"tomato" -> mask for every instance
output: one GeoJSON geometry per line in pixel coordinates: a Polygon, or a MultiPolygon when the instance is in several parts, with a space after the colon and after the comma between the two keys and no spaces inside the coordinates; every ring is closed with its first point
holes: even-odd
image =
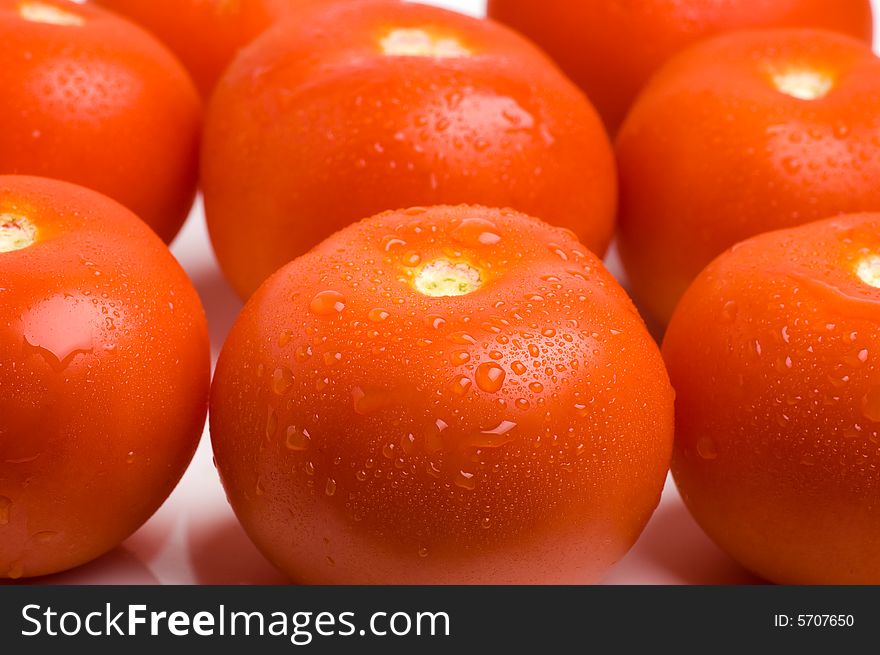
{"type": "Polygon", "coordinates": [[[511,211],[458,206],[385,213],[345,229],[271,277],[249,301],[224,346],[212,388],[211,431],[216,461],[230,502],[249,535],[272,562],[298,583],[569,583],[595,581],[632,546],[657,504],[666,475],[672,442],[672,393],[659,352],[627,296],[597,259],[568,232],[511,211]]]}
{"type": "Polygon", "coordinates": [[[192,285],[160,240],[134,215],[119,204],[92,191],[66,183],[38,178],[0,176],[0,578],[46,575],[86,563],[118,545],[157,509],[178,482],[194,451],[205,419],[209,382],[209,347],[205,316],[192,285]]]}
{"type": "Polygon", "coordinates": [[[708,37],[731,31],[753,28],[814,27],[840,31],[871,44],[873,25],[870,0],[640,0],[636,1],[572,0],[489,0],[489,15],[521,31],[547,50],[596,105],[611,133],[616,132],[641,88],[664,63],[679,51],[708,37]]]}
{"type": "Polygon", "coordinates": [[[196,191],[201,101],[185,71],[169,52],[150,35],[130,23],[96,7],[76,5],[64,0],[0,0],[0,88],[4,89],[0,109],[0,173],[38,175],[75,182],[108,195],[134,211],[167,242],[173,238],[187,216],[196,191]]]}
{"type": "Polygon", "coordinates": [[[794,584],[880,583],[880,410],[880,213],[843,217],[755,237],[721,256],[697,278],[676,311],[662,347],[676,393],[676,440],[672,471],[689,509],[708,534],[743,565],[771,581],[794,584]]]}
{"type": "Polygon", "coordinates": [[[617,146],[622,192],[620,219],[620,251],[636,297],[654,318],[665,325],[686,286],[713,258],[738,241],[772,229],[790,227],[842,213],[880,209],[880,79],[880,61],[861,42],[825,31],[759,31],[720,37],[677,57],[655,78],[638,101],[619,136],[617,146]]]}
{"type": "Polygon", "coordinates": [[[378,1],[366,4],[338,3],[314,9],[264,35],[242,53],[219,84],[209,108],[203,150],[202,179],[211,238],[221,266],[237,291],[245,298],[281,266],[354,221],[384,210],[410,206],[468,202],[517,209],[576,231],[586,245],[601,254],[611,238],[616,207],[616,175],[612,151],[592,106],[541,53],[515,34],[489,22],[422,5],[378,1]]]}
{"type": "Polygon", "coordinates": [[[222,73],[241,48],[248,44],[272,25],[298,8],[321,0],[94,0],[98,3],[133,20],[150,30],[172,49],[188,69],[204,96],[208,96],[222,73]]]}

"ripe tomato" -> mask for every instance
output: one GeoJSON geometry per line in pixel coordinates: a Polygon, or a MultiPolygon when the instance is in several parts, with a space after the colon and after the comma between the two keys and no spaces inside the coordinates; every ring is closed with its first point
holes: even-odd
{"type": "Polygon", "coordinates": [[[185,71],[167,50],[145,31],[97,7],[76,5],[64,0],[0,0],[0,88],[4,89],[0,110],[0,173],[39,175],[75,182],[109,195],[135,212],[167,242],[174,237],[186,217],[195,195],[201,102],[185,71]]]}
{"type": "Polygon", "coordinates": [[[593,108],[539,51],[511,32],[489,22],[422,5],[378,1],[364,5],[343,2],[314,9],[264,35],[240,55],[218,86],[209,109],[203,152],[202,179],[211,238],[223,270],[240,294],[248,297],[271,273],[351,222],[387,209],[416,205],[470,202],[513,207],[575,231],[589,248],[602,254],[611,238],[616,207],[616,174],[611,149],[593,108]]]}
{"type": "Polygon", "coordinates": [[[842,213],[880,209],[880,63],[868,47],[850,38],[822,31],[798,30],[743,33],[716,38],[677,57],[646,88],[619,135],[617,146],[621,179],[620,250],[636,296],[652,316],[665,324],[690,281],[716,256],[732,244],[767,230],[788,227],[842,213]]]}
{"type": "Polygon", "coordinates": [[[676,53],[705,38],[727,32],[751,28],[812,27],[840,31],[871,43],[873,24],[870,0],[642,0],[634,1],[586,0],[543,0],[489,0],[489,15],[521,31],[547,50],[596,105],[611,134],[617,131],[639,91],[656,71],[676,53]]]}
{"type": "Polygon", "coordinates": [[[685,295],[670,324],[663,349],[676,393],[676,442],[672,471],[688,507],[707,533],[743,565],[772,581],[797,584],[880,583],[880,392],[880,213],[850,216],[759,236],[735,247],[704,271],[685,295]]]}
{"type": "Polygon", "coordinates": [[[217,465],[233,509],[254,541],[273,563],[299,583],[569,583],[596,580],[632,546],[655,508],[665,479],[672,440],[672,394],[659,352],[627,296],[601,264],[569,233],[512,211],[459,206],[386,213],[347,228],[275,274],[248,302],[221,354],[212,391],[211,430],[217,465]]]}
{"type": "Polygon", "coordinates": [[[150,30],[172,49],[188,69],[204,96],[208,96],[222,73],[238,52],[273,24],[300,7],[318,0],[94,0],[99,4],[126,16],[150,30]]]}
{"type": "Polygon", "coordinates": [[[86,563],[118,545],[157,509],[178,481],[191,458],[204,423],[209,383],[209,351],[206,321],[198,298],[187,277],[159,239],[127,209],[96,193],[67,183],[37,178],[0,176],[0,578],[46,575],[86,563]]]}

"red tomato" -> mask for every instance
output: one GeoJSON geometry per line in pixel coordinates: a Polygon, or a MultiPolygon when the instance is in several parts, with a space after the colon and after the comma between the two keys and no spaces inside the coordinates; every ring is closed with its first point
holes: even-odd
{"type": "Polygon", "coordinates": [[[612,235],[616,201],[616,176],[612,153],[597,115],[581,93],[538,51],[514,33],[488,22],[426,6],[380,1],[365,4],[339,3],[317,9],[264,35],[242,53],[218,85],[209,110],[203,152],[202,178],[211,237],[222,268],[240,295],[249,296],[271,273],[351,222],[384,210],[415,205],[469,202],[519,209],[575,231],[589,248],[603,254],[612,235]]]}
{"type": "Polygon", "coordinates": [[[93,0],[98,3],[133,20],[150,30],[172,49],[191,73],[204,96],[208,96],[222,73],[238,52],[273,24],[300,7],[321,0],[93,0]]]}
{"type": "Polygon", "coordinates": [[[727,32],[751,28],[813,27],[841,31],[871,44],[873,24],[870,0],[575,0],[489,0],[489,15],[521,31],[547,50],[597,106],[610,132],[616,132],[638,93],[654,72],[676,53],[705,38],[727,32]]]}
{"type": "Polygon", "coordinates": [[[823,31],[794,30],[739,33],[717,38],[680,55],[666,66],[644,91],[619,135],[617,146],[621,183],[620,250],[637,299],[653,317],[665,325],[687,285],[713,258],[738,241],[771,229],[790,227],[837,214],[880,209],[880,62],[867,46],[851,38],[823,31]]]}
{"type": "Polygon", "coordinates": [[[665,480],[672,441],[672,392],[657,348],[627,296],[601,264],[569,233],[512,211],[459,206],[386,213],[347,228],[275,274],[248,302],[221,354],[212,391],[211,431],[217,465],[231,504],[248,533],[268,558],[295,581],[309,583],[568,583],[595,581],[632,546],[656,506],[665,480]]]}
{"type": "Polygon", "coordinates": [[[168,496],[190,461],[204,424],[209,382],[209,345],[205,318],[198,298],[187,277],[160,240],[129,211],[97,193],[62,182],[36,178],[0,176],[0,489],[0,578],[46,575],[83,564],[115,547],[143,523],[168,496]]]}
{"type": "Polygon", "coordinates": [[[771,581],[792,584],[880,584],[880,376],[880,213],[850,216],[755,237],[722,256],[697,278],[677,309],[668,330],[663,350],[676,393],[676,442],[673,473],[689,509],[709,535],[743,565],[771,581]]]}
{"type": "Polygon", "coordinates": [[[197,92],[182,67],[162,45],[139,28],[97,7],[76,5],[64,0],[0,0],[0,88],[4,89],[0,110],[0,173],[39,175],[75,182],[110,196],[133,210],[169,243],[185,220],[195,195],[201,107],[197,92]]]}

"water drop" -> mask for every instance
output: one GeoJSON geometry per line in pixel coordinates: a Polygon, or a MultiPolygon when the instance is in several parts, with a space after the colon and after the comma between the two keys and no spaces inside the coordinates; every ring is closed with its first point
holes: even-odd
{"type": "Polygon", "coordinates": [[[701,437],[697,443],[697,451],[700,457],[705,460],[715,460],[718,456],[717,446],[714,441],[708,437],[701,437]]]}
{"type": "Polygon", "coordinates": [[[315,295],[310,304],[310,311],[314,314],[320,316],[333,316],[339,314],[345,309],[346,303],[345,297],[337,291],[330,290],[323,291],[315,295]]]}
{"type": "Polygon", "coordinates": [[[864,416],[873,422],[880,423],[880,387],[876,387],[868,392],[864,397],[862,403],[862,407],[864,416]]]}
{"type": "Polygon", "coordinates": [[[275,394],[281,396],[285,395],[293,385],[293,375],[289,368],[281,367],[274,371],[272,379],[272,389],[275,394]]]}
{"type": "Polygon", "coordinates": [[[490,221],[480,218],[469,218],[463,220],[461,223],[451,234],[452,239],[464,245],[471,247],[494,245],[500,242],[502,238],[498,233],[497,227],[490,221]]]}
{"type": "Polygon", "coordinates": [[[474,490],[476,486],[476,481],[473,473],[462,470],[460,470],[456,476],[455,481],[456,486],[469,491],[474,490]]]}
{"type": "Polygon", "coordinates": [[[368,317],[370,321],[377,323],[383,322],[390,316],[389,312],[383,309],[379,308],[374,308],[369,312],[368,317]]]}
{"type": "Polygon", "coordinates": [[[305,429],[300,430],[294,426],[290,426],[287,428],[286,439],[286,447],[292,451],[306,451],[310,446],[311,440],[309,432],[305,429]]]}
{"type": "Polygon", "coordinates": [[[495,393],[501,390],[506,376],[505,370],[497,364],[493,363],[483,363],[476,369],[475,378],[478,387],[482,390],[489,393],[495,393]]]}
{"type": "Polygon", "coordinates": [[[325,485],[325,495],[332,497],[336,492],[337,485],[336,481],[332,478],[328,478],[325,485]]]}
{"type": "Polygon", "coordinates": [[[465,396],[472,386],[472,382],[466,375],[459,375],[452,381],[452,390],[455,395],[460,396],[465,396]]]}

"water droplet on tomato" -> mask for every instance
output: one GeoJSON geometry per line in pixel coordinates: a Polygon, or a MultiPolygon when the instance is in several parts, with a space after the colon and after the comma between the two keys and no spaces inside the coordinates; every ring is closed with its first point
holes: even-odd
{"type": "Polygon", "coordinates": [[[880,386],[869,391],[864,397],[862,403],[862,407],[864,416],[873,422],[880,423],[880,386]]]}
{"type": "Polygon", "coordinates": [[[346,299],[341,293],[331,290],[327,290],[319,293],[314,296],[310,304],[310,311],[314,314],[320,316],[332,316],[337,315],[345,309],[346,303],[346,299]]]}
{"type": "Polygon", "coordinates": [[[278,427],[278,419],[277,415],[275,411],[272,407],[268,407],[268,412],[266,428],[266,435],[267,439],[272,439],[275,435],[277,431],[278,427]]]}
{"type": "Polygon", "coordinates": [[[457,396],[465,396],[472,386],[472,382],[466,375],[458,375],[453,381],[451,386],[453,393],[457,396]]]}
{"type": "Polygon", "coordinates": [[[432,427],[430,427],[425,436],[425,448],[428,453],[433,454],[439,452],[443,447],[442,433],[448,428],[448,424],[441,419],[437,419],[432,427]]]}
{"type": "Polygon", "coordinates": [[[478,387],[482,390],[489,393],[496,393],[502,389],[506,375],[505,370],[497,364],[493,363],[484,363],[479,366],[475,373],[475,379],[478,387]]]}
{"type": "Polygon", "coordinates": [[[722,322],[729,323],[733,323],[736,319],[738,312],[738,306],[736,302],[731,300],[731,301],[726,302],[722,308],[721,315],[722,322]]]}
{"type": "Polygon", "coordinates": [[[332,497],[336,493],[337,485],[336,481],[332,478],[328,478],[325,485],[325,495],[332,497]]]}
{"type": "Polygon", "coordinates": [[[286,447],[292,451],[304,451],[309,449],[311,441],[310,433],[305,429],[300,430],[294,426],[290,426],[287,428],[286,439],[286,447]]]}
{"type": "Polygon", "coordinates": [[[452,239],[466,246],[474,247],[494,245],[500,242],[502,238],[498,233],[496,225],[490,221],[480,218],[467,218],[462,221],[459,226],[452,231],[450,235],[452,239]]]}
{"type": "Polygon", "coordinates": [[[700,457],[705,460],[715,460],[718,456],[717,446],[714,441],[708,437],[701,437],[697,443],[697,451],[700,457]]]}
{"type": "Polygon", "coordinates": [[[460,470],[456,476],[455,481],[456,486],[469,491],[474,490],[476,486],[476,482],[474,474],[468,471],[460,470]]]}
{"type": "Polygon", "coordinates": [[[389,312],[383,309],[379,308],[375,308],[368,313],[368,317],[370,321],[377,323],[383,322],[390,316],[389,312]]]}
{"type": "Polygon", "coordinates": [[[278,347],[283,348],[289,344],[293,337],[293,332],[290,330],[283,330],[279,336],[278,341],[278,347]]]}
{"type": "Polygon", "coordinates": [[[290,369],[286,367],[280,367],[274,371],[272,379],[272,389],[275,394],[281,396],[287,393],[293,385],[293,375],[290,369]]]}

